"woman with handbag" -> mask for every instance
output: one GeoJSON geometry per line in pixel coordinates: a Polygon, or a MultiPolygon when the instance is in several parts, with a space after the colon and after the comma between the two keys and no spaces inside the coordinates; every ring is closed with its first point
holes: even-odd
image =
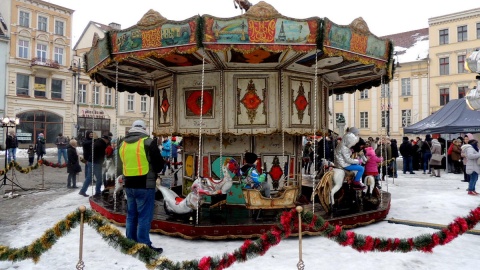
{"type": "Polygon", "coordinates": [[[466,173],[470,175],[470,178],[468,191],[468,195],[476,195],[480,194],[475,191],[475,186],[478,179],[478,175],[480,174],[480,155],[478,147],[478,141],[474,139],[473,140],[469,140],[468,144],[464,144],[462,147],[462,152],[464,152],[467,160],[466,169],[466,173]]]}
{"type": "Polygon", "coordinates": [[[67,156],[68,160],[67,167],[67,171],[68,175],[67,180],[67,188],[74,188],[72,189],[78,188],[76,185],[76,175],[81,172],[81,167],[79,163],[79,160],[78,155],[76,149],[77,145],[77,141],[73,139],[72,140],[71,139],[67,148],[67,156]]]}
{"type": "Polygon", "coordinates": [[[431,150],[431,156],[429,164],[431,172],[431,176],[434,177],[440,177],[440,170],[442,167],[442,163],[443,155],[441,154],[442,150],[442,148],[440,143],[437,139],[433,139],[432,138],[430,152],[431,150]]]}

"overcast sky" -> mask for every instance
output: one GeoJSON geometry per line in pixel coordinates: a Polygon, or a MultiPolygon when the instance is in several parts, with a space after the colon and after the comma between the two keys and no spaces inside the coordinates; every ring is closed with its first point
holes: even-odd
{"type": "MultiPolygon", "coordinates": [[[[350,24],[355,18],[362,17],[366,21],[372,33],[378,36],[389,35],[428,27],[428,18],[436,17],[480,7],[480,3],[472,0],[462,0],[452,1],[448,0],[432,1],[411,0],[393,1],[366,0],[362,1],[354,0],[328,1],[322,0],[267,0],[266,2],[274,6],[278,12],[286,16],[301,19],[317,16],[322,18],[326,17],[338,24],[345,25],[350,24]]],[[[235,9],[233,0],[80,0],[69,1],[61,0],[44,0],[75,10],[73,18],[73,43],[74,45],[90,20],[105,24],[112,22],[120,23],[123,29],[135,25],[149,9],[155,10],[168,19],[173,20],[183,20],[198,14],[207,14],[219,17],[232,17],[241,14],[239,9],[235,9]]],[[[256,4],[260,0],[250,0],[251,4],[256,4]]]]}

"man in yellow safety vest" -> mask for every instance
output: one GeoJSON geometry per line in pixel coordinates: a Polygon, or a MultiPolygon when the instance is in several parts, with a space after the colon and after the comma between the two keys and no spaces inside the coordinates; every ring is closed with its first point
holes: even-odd
{"type": "Polygon", "coordinates": [[[124,179],[124,186],[127,197],[127,206],[126,237],[139,243],[143,243],[147,245],[152,249],[159,253],[163,252],[162,248],[153,247],[149,237],[155,202],[155,193],[156,179],[164,165],[157,143],[150,138],[146,130],[145,122],[141,120],[137,120],[133,122],[132,127],[118,148],[119,159],[117,168],[121,169],[124,179]]]}

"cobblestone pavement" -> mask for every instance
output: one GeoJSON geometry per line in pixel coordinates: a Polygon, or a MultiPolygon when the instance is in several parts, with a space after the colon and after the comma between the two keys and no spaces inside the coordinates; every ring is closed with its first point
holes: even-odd
{"type": "MultiPolygon", "coordinates": [[[[0,239],[6,239],[10,231],[30,218],[23,210],[37,206],[70,192],[78,192],[79,189],[66,189],[67,177],[66,168],[54,168],[46,166],[42,166],[27,174],[23,174],[15,170],[12,178],[12,169],[7,174],[8,178],[21,187],[13,186],[13,194],[19,194],[14,198],[9,198],[5,196],[12,192],[12,185],[10,180],[5,180],[6,185],[4,185],[4,176],[0,177],[0,239]]],[[[20,159],[16,161],[23,167],[28,167],[28,159],[20,159]]],[[[83,172],[77,178],[77,182],[84,182],[84,177],[83,172]]],[[[2,155],[0,159],[0,168],[4,168],[4,159],[2,155]]],[[[57,157],[48,159],[50,161],[55,161],[57,157]]]]}

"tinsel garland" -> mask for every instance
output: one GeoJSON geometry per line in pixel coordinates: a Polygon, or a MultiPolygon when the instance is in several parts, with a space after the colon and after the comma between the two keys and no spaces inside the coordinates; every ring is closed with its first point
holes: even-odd
{"type": "MultiPolygon", "coordinates": [[[[109,245],[119,249],[122,253],[134,256],[146,263],[148,269],[198,269],[203,270],[227,268],[236,262],[243,262],[265,254],[270,248],[278,244],[281,240],[290,236],[291,232],[299,227],[296,210],[293,209],[282,214],[279,219],[279,224],[274,225],[271,230],[265,233],[256,240],[245,240],[241,247],[230,253],[226,253],[221,256],[212,257],[208,256],[204,257],[199,260],[194,260],[178,262],[173,262],[164,257],[158,257],[156,252],[152,250],[145,245],[137,243],[123,236],[119,230],[109,224],[108,220],[90,210],[86,210],[84,221],[96,230],[109,245]]],[[[473,228],[480,220],[480,207],[476,207],[466,218],[458,217],[445,228],[432,234],[426,234],[412,238],[383,238],[360,235],[350,231],[345,231],[339,225],[334,226],[320,217],[316,216],[311,212],[302,212],[302,228],[306,230],[314,230],[343,246],[349,246],[360,252],[378,251],[385,252],[405,252],[416,251],[431,252],[437,245],[445,245],[460,235],[473,228]]],[[[80,211],[76,210],[54,226],[28,246],[20,248],[10,248],[6,246],[0,246],[0,260],[19,261],[31,258],[35,263],[39,261],[41,255],[51,248],[58,239],[80,224],[80,211]]]]}
{"type": "Polygon", "coordinates": [[[43,165],[55,168],[63,168],[67,167],[67,164],[65,163],[62,164],[50,162],[45,159],[42,158],[38,163],[43,164],[43,165]]]}
{"type": "Polygon", "coordinates": [[[0,170],[0,176],[2,176],[8,172],[12,167],[21,173],[26,174],[31,172],[32,170],[40,168],[39,167],[39,163],[37,163],[31,166],[25,167],[25,168],[21,166],[18,162],[12,160],[11,162],[7,164],[6,168],[0,170]]]}

